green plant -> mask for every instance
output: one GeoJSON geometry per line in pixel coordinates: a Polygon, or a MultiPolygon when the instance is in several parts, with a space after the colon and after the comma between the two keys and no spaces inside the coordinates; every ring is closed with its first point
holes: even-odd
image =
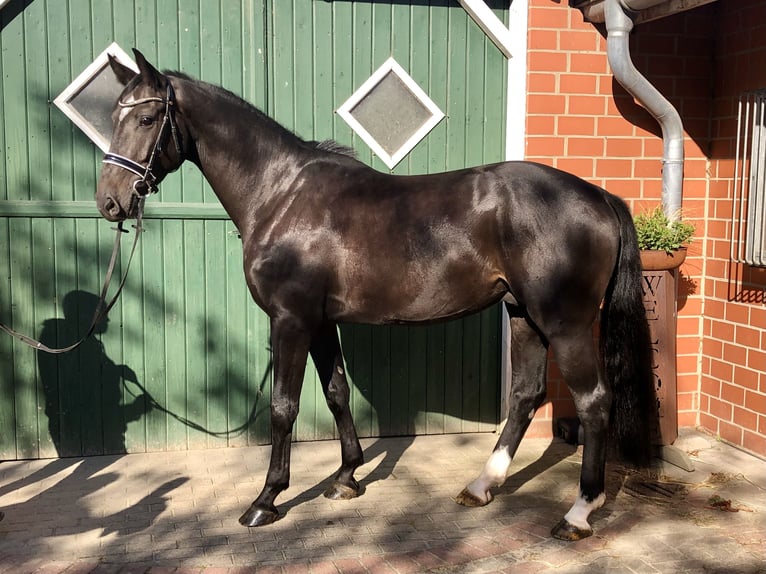
{"type": "Polygon", "coordinates": [[[686,245],[690,242],[695,231],[695,227],[691,224],[683,222],[679,219],[671,222],[665,214],[661,206],[651,211],[634,216],[634,224],[636,229],[639,248],[649,250],[662,250],[668,253],[686,245]]]}

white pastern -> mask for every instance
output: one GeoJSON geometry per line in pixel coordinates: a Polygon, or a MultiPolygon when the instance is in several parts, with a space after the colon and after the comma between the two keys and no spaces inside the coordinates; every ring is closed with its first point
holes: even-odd
{"type": "Polygon", "coordinates": [[[506,478],[508,469],[511,462],[511,458],[506,448],[502,448],[493,452],[486,463],[481,475],[467,486],[467,489],[475,496],[486,503],[490,501],[492,497],[489,491],[491,487],[502,485],[506,478]]]}
{"type": "Polygon", "coordinates": [[[594,511],[600,508],[605,502],[606,498],[604,493],[602,493],[592,501],[588,502],[580,492],[579,496],[572,507],[564,517],[570,524],[583,530],[591,530],[588,520],[589,515],[594,511]]]}

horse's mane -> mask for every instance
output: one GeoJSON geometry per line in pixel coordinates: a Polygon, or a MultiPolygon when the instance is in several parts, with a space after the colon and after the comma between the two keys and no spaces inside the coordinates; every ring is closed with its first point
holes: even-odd
{"type": "Polygon", "coordinates": [[[331,139],[320,141],[316,141],[306,142],[313,145],[316,149],[347,156],[354,158],[357,157],[356,151],[349,146],[343,145],[331,139]]]}
{"type": "Polygon", "coordinates": [[[339,143],[332,139],[328,139],[321,141],[305,141],[295,134],[274,120],[252,104],[230,91],[218,85],[213,84],[196,79],[183,72],[173,71],[163,71],[164,74],[180,79],[191,82],[222,98],[227,100],[257,115],[259,119],[273,126],[284,133],[288,133],[297,139],[298,143],[309,148],[356,158],[356,153],[354,149],[339,143]]]}

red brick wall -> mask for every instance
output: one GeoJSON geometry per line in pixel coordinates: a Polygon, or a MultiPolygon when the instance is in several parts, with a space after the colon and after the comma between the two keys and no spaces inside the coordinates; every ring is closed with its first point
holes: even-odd
{"type": "Polygon", "coordinates": [[[719,6],[717,21],[714,94],[712,110],[710,157],[710,194],[708,210],[708,240],[706,247],[705,298],[700,393],[700,424],[729,441],[761,454],[766,454],[766,297],[766,269],[753,268],[730,262],[731,218],[738,97],[744,91],[766,87],[766,4],[761,0],[740,0],[719,6]]]}
{"type": "MultiPolygon", "coordinates": [[[[679,277],[678,320],[678,406],[680,427],[701,424],[731,441],[766,455],[765,344],[766,311],[763,305],[763,273],[747,270],[742,286],[760,292],[760,302],[732,301],[727,234],[730,157],[709,159],[710,154],[731,134],[731,100],[741,89],[720,76],[725,73],[763,86],[766,63],[763,58],[766,38],[766,4],[757,0],[737,1],[736,16],[727,12],[727,29],[715,26],[725,10],[732,10],[731,3],[717,3],[636,27],[630,41],[635,66],[679,109],[686,130],[683,217],[697,226],[697,233],[679,277]],[[725,52],[715,52],[721,36],[728,34],[731,45],[725,52]],[[743,59],[736,69],[731,58],[743,59]]],[[[613,80],[606,57],[606,40],[594,25],[583,22],[581,13],[556,0],[529,0],[527,159],[553,165],[581,176],[625,198],[636,213],[660,204],[662,143],[658,123],[613,80]]],[[[529,435],[550,435],[552,417],[572,415],[573,407],[553,365],[549,387],[550,402],[536,417],[529,435]]]]}

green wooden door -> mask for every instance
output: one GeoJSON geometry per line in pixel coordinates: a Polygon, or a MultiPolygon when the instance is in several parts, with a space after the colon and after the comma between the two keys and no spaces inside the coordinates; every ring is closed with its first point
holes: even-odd
{"type": "MultiPolygon", "coordinates": [[[[0,11],[0,147],[0,319],[21,331],[43,337],[48,344],[66,345],[87,327],[114,236],[109,224],[99,218],[92,200],[102,153],[49,102],[113,40],[126,49],[135,45],[162,69],[177,69],[234,91],[307,139],[334,138],[357,149],[362,160],[380,169],[387,169],[333,112],[387,58],[393,55],[448,116],[396,168],[396,174],[433,172],[500,160],[503,156],[505,60],[456,3],[397,3],[308,0],[224,0],[220,2],[129,0],[122,2],[35,0],[27,4],[11,2],[0,11]]],[[[263,444],[269,441],[268,405],[271,385],[268,318],[251,303],[243,280],[240,241],[201,174],[189,164],[168,178],[147,206],[147,227],[122,298],[102,333],[73,354],[58,357],[42,356],[5,336],[0,337],[0,459],[23,458],[263,444]]],[[[342,326],[341,336],[354,389],[352,401],[360,436],[493,430],[499,405],[499,312],[495,309],[465,320],[429,327],[376,328],[365,326],[342,326]]],[[[298,441],[332,437],[335,429],[312,369],[308,369],[295,436],[298,441]]]]}

